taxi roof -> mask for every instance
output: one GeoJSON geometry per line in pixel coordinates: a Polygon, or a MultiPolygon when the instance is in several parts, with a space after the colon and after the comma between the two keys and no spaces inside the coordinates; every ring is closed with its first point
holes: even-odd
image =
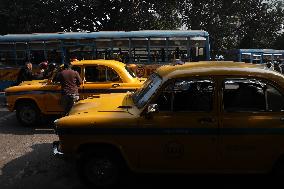
{"type": "Polygon", "coordinates": [[[79,65],[77,66],[90,65],[96,64],[101,65],[109,65],[121,67],[121,66],[124,67],[125,67],[126,64],[123,63],[115,60],[108,60],[102,59],[99,59],[95,60],[86,60],[74,61],[70,64],[74,65],[72,66],[79,65]]]}
{"type": "Polygon", "coordinates": [[[272,77],[277,78],[283,82],[284,82],[284,76],[278,72],[266,69],[264,64],[254,64],[241,62],[225,61],[205,61],[201,62],[187,62],[181,65],[168,65],[162,66],[156,70],[158,74],[165,79],[174,78],[192,75],[199,75],[203,76],[214,75],[255,75],[267,77],[272,77]]]}

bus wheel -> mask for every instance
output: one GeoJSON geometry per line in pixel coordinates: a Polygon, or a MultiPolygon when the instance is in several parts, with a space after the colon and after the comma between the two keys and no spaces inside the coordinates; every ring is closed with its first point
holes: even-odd
{"type": "Polygon", "coordinates": [[[121,163],[119,163],[118,159],[110,153],[93,152],[91,153],[87,153],[83,155],[80,159],[78,163],[78,167],[79,175],[81,178],[83,182],[92,187],[97,188],[111,188],[118,184],[120,181],[120,177],[122,174],[122,170],[121,163]]]}
{"type": "Polygon", "coordinates": [[[18,104],[16,108],[16,115],[17,119],[22,125],[27,126],[34,126],[40,122],[40,112],[37,106],[34,104],[30,102],[23,102],[19,104],[18,104]]]}

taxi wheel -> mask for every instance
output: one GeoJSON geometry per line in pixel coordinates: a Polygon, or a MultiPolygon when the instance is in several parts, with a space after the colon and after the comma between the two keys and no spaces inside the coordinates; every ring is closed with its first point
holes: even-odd
{"type": "Polygon", "coordinates": [[[37,106],[34,104],[30,102],[25,102],[18,104],[16,108],[16,115],[17,119],[22,125],[27,126],[34,126],[39,123],[40,119],[40,112],[37,106]]]}
{"type": "Polygon", "coordinates": [[[123,174],[123,169],[121,165],[121,161],[119,164],[119,159],[114,155],[111,153],[92,152],[94,153],[85,153],[80,159],[78,163],[78,171],[80,177],[83,182],[89,186],[96,188],[111,188],[115,186],[121,181],[121,177],[123,174]]]}

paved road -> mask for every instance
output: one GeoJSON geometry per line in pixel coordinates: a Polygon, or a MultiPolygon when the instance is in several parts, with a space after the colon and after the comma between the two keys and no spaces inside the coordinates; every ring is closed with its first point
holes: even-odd
{"type": "MultiPolygon", "coordinates": [[[[66,189],[72,189],[87,188],[79,181],[74,164],[70,163],[54,158],[51,154],[51,145],[53,141],[58,139],[50,125],[40,126],[33,128],[25,128],[18,124],[16,120],[15,113],[10,113],[4,108],[0,106],[0,189],[20,189],[24,188],[33,189],[51,189],[55,188],[66,189]]],[[[244,176],[230,175],[189,175],[181,176],[177,175],[173,176],[155,175],[135,175],[125,184],[124,188],[166,188],[182,188],[186,187],[197,188],[228,188],[232,189],[247,188],[271,188],[273,183],[265,176],[251,175],[244,176]]]]}
{"type": "Polygon", "coordinates": [[[67,189],[85,188],[79,181],[76,174],[74,165],[55,158],[51,155],[52,142],[58,139],[50,125],[41,126],[33,128],[27,128],[23,127],[17,122],[15,113],[8,112],[8,111],[4,106],[4,97],[0,94],[0,189],[16,189],[27,188],[31,189],[36,188],[48,189],[55,188],[67,189]]]}

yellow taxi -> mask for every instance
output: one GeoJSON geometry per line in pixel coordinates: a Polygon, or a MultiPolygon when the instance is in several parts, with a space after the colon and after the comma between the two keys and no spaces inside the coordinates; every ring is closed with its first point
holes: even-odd
{"type": "MultiPolygon", "coordinates": [[[[17,120],[25,126],[31,126],[38,123],[43,115],[55,115],[63,113],[63,108],[60,103],[61,93],[61,88],[60,83],[53,83],[52,78],[48,80],[36,80],[23,82],[18,86],[9,87],[5,91],[8,109],[12,111],[16,110],[17,120]]],[[[78,71],[84,83],[79,87],[80,99],[86,98],[94,94],[111,93],[120,93],[135,90],[141,86],[146,79],[144,78],[137,78],[135,74],[128,68],[126,64],[112,60],[84,60],[72,62],[72,69],[78,71]]]]}
{"type": "Polygon", "coordinates": [[[202,62],[171,66],[162,66],[153,74],[149,78],[142,87],[133,93],[101,95],[77,102],[68,116],[55,120],[56,130],[60,140],[53,143],[53,153],[57,156],[65,156],[77,157],[80,174],[84,181],[97,187],[108,187],[119,181],[122,171],[129,170],[137,172],[190,173],[265,173],[278,168],[284,168],[284,141],[284,76],[274,71],[268,70],[254,64],[224,62],[202,62]]]}

